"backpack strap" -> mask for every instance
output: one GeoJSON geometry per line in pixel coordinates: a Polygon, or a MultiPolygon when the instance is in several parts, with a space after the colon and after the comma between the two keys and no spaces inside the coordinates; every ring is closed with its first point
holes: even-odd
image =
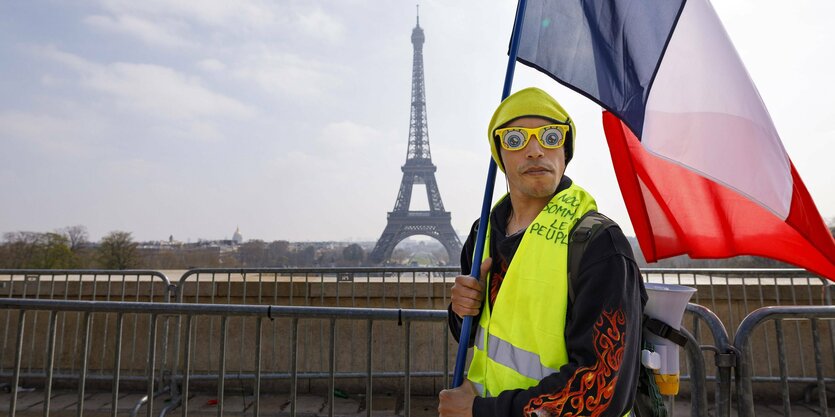
{"type": "Polygon", "coordinates": [[[569,300],[573,305],[575,297],[573,281],[579,275],[579,271],[582,259],[587,247],[594,238],[608,228],[614,226],[618,226],[615,222],[606,216],[596,211],[589,211],[580,218],[569,233],[568,256],[568,292],[569,300]]]}
{"type": "MultiPolygon", "coordinates": [[[[573,281],[578,279],[582,258],[588,246],[597,236],[610,227],[618,225],[612,220],[596,211],[590,211],[580,218],[569,233],[568,254],[568,295],[571,305],[575,300],[574,286],[573,281]]],[[[639,417],[668,417],[668,413],[661,395],[652,370],[644,366],[640,366],[637,391],[633,408],[629,414],[639,417]]],[[[687,342],[683,334],[662,322],[644,315],[642,322],[642,328],[682,346],[687,342]]],[[[654,351],[654,347],[641,335],[641,349],[654,351]]]]}

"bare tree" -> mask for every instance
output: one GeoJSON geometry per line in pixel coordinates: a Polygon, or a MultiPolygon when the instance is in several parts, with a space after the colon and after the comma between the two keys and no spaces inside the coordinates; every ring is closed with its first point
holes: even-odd
{"type": "Polygon", "coordinates": [[[86,227],[82,225],[74,225],[76,226],[71,226],[60,229],[57,232],[63,235],[68,239],[70,250],[74,253],[78,253],[79,250],[88,243],[89,234],[86,227]]]}
{"type": "Polygon", "coordinates": [[[98,248],[98,256],[100,265],[107,269],[127,269],[136,267],[139,260],[139,255],[137,245],[133,240],[131,232],[117,231],[112,231],[102,239],[98,248]]]}
{"type": "Polygon", "coordinates": [[[9,232],[4,234],[4,251],[2,262],[3,266],[7,268],[18,269],[32,267],[33,261],[36,255],[38,249],[39,237],[39,233],[19,231],[17,232],[9,232]]]}

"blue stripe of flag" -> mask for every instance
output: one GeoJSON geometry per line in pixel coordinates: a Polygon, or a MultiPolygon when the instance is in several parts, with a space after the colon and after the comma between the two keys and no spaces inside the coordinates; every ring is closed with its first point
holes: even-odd
{"type": "Polygon", "coordinates": [[[592,99],[617,116],[640,138],[649,90],[664,51],[684,4],[684,0],[529,0],[524,17],[518,56],[520,62],[538,69],[565,85],[592,99]]]}

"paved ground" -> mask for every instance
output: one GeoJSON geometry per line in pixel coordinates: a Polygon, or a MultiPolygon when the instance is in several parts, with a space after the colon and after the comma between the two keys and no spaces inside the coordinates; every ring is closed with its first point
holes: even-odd
{"type": "MultiPolygon", "coordinates": [[[[197,393],[191,397],[188,403],[188,415],[202,417],[217,416],[222,404],[223,415],[234,416],[254,416],[256,405],[252,396],[230,394],[224,398],[223,405],[215,396],[205,393],[197,393]]],[[[43,391],[34,390],[18,393],[14,416],[27,417],[45,417],[45,396],[43,391]]],[[[79,405],[77,393],[68,391],[54,391],[49,406],[49,416],[62,417],[77,417],[79,405]]],[[[107,392],[89,393],[83,401],[83,416],[90,417],[112,416],[112,394],[107,392]]],[[[297,397],[296,412],[299,417],[329,416],[330,405],[325,397],[306,394],[297,397]]],[[[288,394],[262,395],[259,405],[261,415],[283,417],[291,414],[291,403],[288,394]]],[[[373,397],[371,414],[375,417],[405,416],[403,399],[390,396],[373,397]]],[[[351,398],[335,398],[333,407],[335,416],[358,417],[367,416],[367,404],[363,397],[351,398]]],[[[437,416],[437,397],[411,397],[410,415],[417,417],[437,416]]],[[[124,393],[117,399],[117,416],[128,416],[144,395],[139,393],[124,393]]],[[[773,405],[757,404],[755,413],[759,417],[774,417],[783,415],[782,404],[773,405]]],[[[792,404],[791,416],[804,417],[821,416],[810,404],[792,404]]],[[[0,393],[0,416],[11,416],[12,393],[0,393]]],[[[676,400],[674,406],[674,416],[690,416],[690,403],[684,400],[676,400]]],[[[161,410],[165,405],[163,398],[155,399],[154,410],[161,410]]],[[[147,407],[143,406],[138,409],[138,416],[147,416],[147,407]]],[[[182,408],[176,408],[169,416],[182,416],[182,408]]],[[[830,408],[829,413],[835,416],[835,408],[830,408]]]]}

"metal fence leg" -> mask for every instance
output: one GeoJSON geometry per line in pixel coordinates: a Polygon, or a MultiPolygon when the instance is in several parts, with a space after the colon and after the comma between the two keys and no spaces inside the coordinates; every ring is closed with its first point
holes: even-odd
{"type": "Polygon", "coordinates": [[[156,354],[156,336],[157,314],[151,314],[149,320],[148,360],[148,373],[147,410],[147,417],[152,417],[152,413],[155,391],[155,376],[156,354]]]}
{"type": "Polygon", "coordinates": [[[161,365],[159,371],[159,376],[158,385],[160,390],[163,390],[167,387],[169,392],[169,399],[173,401],[177,394],[171,391],[173,383],[170,381],[166,381],[166,379],[170,380],[171,371],[167,372],[168,366],[169,342],[169,331],[170,327],[169,324],[171,319],[170,315],[163,320],[162,328],[161,357],[161,365]],[[168,386],[166,386],[166,382],[168,382],[168,386]]]}
{"type": "Polygon", "coordinates": [[[406,320],[404,324],[405,342],[405,371],[404,400],[404,417],[410,417],[411,372],[411,336],[410,329],[411,321],[406,320]]]}
{"type": "MultiPolygon", "coordinates": [[[[183,403],[181,388],[177,384],[182,382],[182,375],[178,374],[180,367],[179,357],[181,349],[181,341],[182,323],[183,319],[182,315],[178,315],[174,333],[174,345],[172,353],[172,363],[169,372],[168,384],[169,400],[168,405],[160,412],[160,417],[165,417],[170,411],[175,409],[183,403]]],[[[166,318],[165,331],[167,335],[170,330],[169,322],[171,317],[166,318]]],[[[167,346],[169,338],[166,335],[163,343],[167,346]]],[[[168,349],[166,348],[163,354],[166,358],[168,349]]],[[[176,287],[168,291],[176,291],[176,287]]],[[[163,364],[163,370],[167,367],[163,364]]]]}
{"type": "Polygon", "coordinates": [[[696,417],[708,417],[707,410],[708,406],[706,389],[705,364],[698,342],[691,333],[682,327],[680,331],[684,334],[687,339],[687,344],[684,346],[689,364],[691,392],[691,416],[696,417]]]}
{"type": "Polygon", "coordinates": [[[112,389],[112,398],[111,417],[117,417],[119,384],[121,363],[121,356],[123,320],[124,318],[123,313],[117,313],[116,324],[114,354],[114,373],[112,389]]]}
{"type": "Polygon", "coordinates": [[[191,367],[191,352],[193,328],[193,317],[190,315],[186,317],[186,332],[183,346],[184,352],[182,379],[181,395],[182,417],[187,417],[188,412],[189,390],[189,382],[191,367]]]}
{"type": "Polygon", "coordinates": [[[741,346],[734,346],[739,354],[737,360],[737,365],[735,371],[737,390],[737,404],[739,417],[754,417],[752,383],[751,379],[753,363],[749,353],[750,341],[746,339],[745,344],[741,346]]]}
{"type": "Polygon", "coordinates": [[[715,358],[715,362],[718,372],[717,378],[718,382],[716,397],[716,411],[717,417],[730,417],[732,382],[732,369],[736,366],[738,354],[733,351],[725,353],[717,352],[715,358]]]}
{"type": "Polygon", "coordinates": [[[791,412],[788,382],[788,372],[786,358],[784,334],[782,324],[782,320],[775,320],[775,328],[777,339],[778,355],[783,405],[783,415],[786,417],[791,417],[791,412]]]}
{"type": "Polygon", "coordinates": [[[20,374],[21,361],[22,357],[25,317],[26,313],[25,310],[20,310],[19,314],[17,338],[16,345],[14,371],[12,383],[12,392],[10,408],[10,417],[15,417],[17,398],[18,387],[20,374]]]}
{"type": "Polygon", "coordinates": [[[220,338],[219,359],[219,368],[217,400],[217,416],[222,417],[224,409],[224,386],[226,370],[226,362],[227,328],[228,316],[223,316],[221,320],[220,338]]]}
{"type": "Polygon", "coordinates": [[[297,395],[298,373],[298,335],[299,319],[294,317],[292,320],[291,345],[291,390],[290,417],[296,417],[297,405],[297,395]]]}
{"type": "Polygon", "coordinates": [[[261,355],[262,335],[262,317],[258,317],[256,321],[255,363],[256,373],[254,391],[254,407],[253,409],[254,417],[260,417],[260,403],[261,381],[261,375],[262,359],[261,355]]]}
{"type": "Polygon", "coordinates": [[[88,364],[89,360],[88,355],[90,346],[91,324],[91,313],[87,312],[84,316],[84,342],[82,354],[81,377],[79,384],[79,394],[77,416],[82,417],[83,415],[83,411],[88,364]]]}
{"type": "Polygon", "coordinates": [[[367,375],[366,398],[366,416],[371,417],[373,401],[373,395],[372,391],[373,387],[372,382],[372,361],[373,357],[372,353],[373,351],[372,346],[373,320],[367,320],[367,359],[366,363],[367,367],[367,375]]]}
{"type": "Polygon", "coordinates": [[[47,349],[47,376],[44,389],[44,416],[48,417],[52,393],[52,387],[56,339],[57,321],[57,311],[51,311],[49,321],[49,329],[47,349]]]}
{"type": "Polygon", "coordinates": [[[826,388],[824,380],[822,355],[820,345],[820,335],[818,329],[818,320],[813,318],[811,321],[811,329],[813,337],[813,344],[817,383],[820,411],[821,415],[825,417],[829,417],[828,410],[826,388]]]}
{"type": "Polygon", "coordinates": [[[335,347],[336,339],[336,320],[331,317],[329,325],[330,349],[329,368],[328,403],[328,417],[334,417],[334,402],[335,378],[336,346],[335,347]]]}

